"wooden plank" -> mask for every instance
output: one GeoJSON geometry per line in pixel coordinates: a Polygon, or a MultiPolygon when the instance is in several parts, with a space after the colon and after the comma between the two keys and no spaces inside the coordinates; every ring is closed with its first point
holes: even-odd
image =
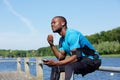
{"type": "Polygon", "coordinates": [[[31,80],[22,73],[19,73],[18,75],[18,73],[14,71],[9,71],[11,72],[4,71],[6,72],[0,72],[0,80],[31,80]]]}

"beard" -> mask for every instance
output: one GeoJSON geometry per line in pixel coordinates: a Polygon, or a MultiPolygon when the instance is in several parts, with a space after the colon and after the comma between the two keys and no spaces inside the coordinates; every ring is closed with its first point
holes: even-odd
{"type": "Polygon", "coordinates": [[[52,29],[54,33],[60,33],[63,27],[61,27],[57,29],[56,30],[52,29]]]}

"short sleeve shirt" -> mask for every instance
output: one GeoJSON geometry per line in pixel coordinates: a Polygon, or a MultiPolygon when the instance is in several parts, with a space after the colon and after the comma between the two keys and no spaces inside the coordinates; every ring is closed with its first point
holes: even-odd
{"type": "MultiPolygon", "coordinates": [[[[71,29],[67,29],[66,32],[65,36],[60,38],[59,43],[59,50],[64,50],[67,54],[72,55],[71,50],[78,48],[81,48],[85,46],[86,45],[90,48],[94,50],[94,48],[88,40],[78,31],[71,29]]],[[[82,53],[83,56],[86,56],[84,55],[86,54],[82,53]]]]}

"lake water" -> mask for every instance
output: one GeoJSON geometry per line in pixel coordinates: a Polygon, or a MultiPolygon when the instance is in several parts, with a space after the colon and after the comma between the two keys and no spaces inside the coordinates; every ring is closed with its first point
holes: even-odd
{"type": "MultiPolygon", "coordinates": [[[[74,75],[75,80],[120,80],[120,73],[110,72],[99,71],[95,71],[95,72],[87,74],[87,75],[83,77],[80,75],[74,75]]],[[[102,66],[109,66],[120,67],[120,57],[116,58],[102,58],[102,66]]],[[[16,62],[0,62],[0,71],[13,71],[17,70],[16,62]]],[[[43,66],[44,72],[44,80],[49,80],[51,69],[51,68],[45,65],[43,66]]],[[[30,67],[30,72],[32,75],[36,75],[35,68],[35,64],[31,64],[30,67]]],[[[24,72],[24,67],[23,69],[24,64],[22,64],[22,69],[24,72]]],[[[32,61],[36,59],[32,58],[30,60],[32,61]]],[[[7,57],[6,59],[8,59],[7,57]]],[[[50,59],[52,59],[51,57],[50,59]]]]}

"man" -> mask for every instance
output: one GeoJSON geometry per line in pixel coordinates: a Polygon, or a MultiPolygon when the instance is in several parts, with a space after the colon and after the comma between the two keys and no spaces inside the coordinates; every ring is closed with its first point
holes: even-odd
{"type": "Polygon", "coordinates": [[[52,30],[54,33],[58,33],[61,37],[59,41],[59,50],[55,47],[53,41],[53,37],[52,35],[48,35],[48,36],[47,40],[54,54],[59,61],[49,60],[44,61],[45,64],[53,68],[52,69],[52,70],[50,79],[53,80],[59,80],[60,75],[60,71],[61,72],[65,71],[65,80],[70,80],[70,79],[72,75],[72,73],[81,74],[82,74],[82,76],[86,75],[86,74],[94,71],[99,68],[99,67],[101,64],[101,60],[99,56],[99,53],[95,51],[94,47],[91,44],[80,32],[72,29],[67,28],[67,23],[66,19],[62,16],[55,16],[52,20],[51,24],[52,30]],[[69,56],[71,56],[66,58],[67,53],[69,56]]]}

